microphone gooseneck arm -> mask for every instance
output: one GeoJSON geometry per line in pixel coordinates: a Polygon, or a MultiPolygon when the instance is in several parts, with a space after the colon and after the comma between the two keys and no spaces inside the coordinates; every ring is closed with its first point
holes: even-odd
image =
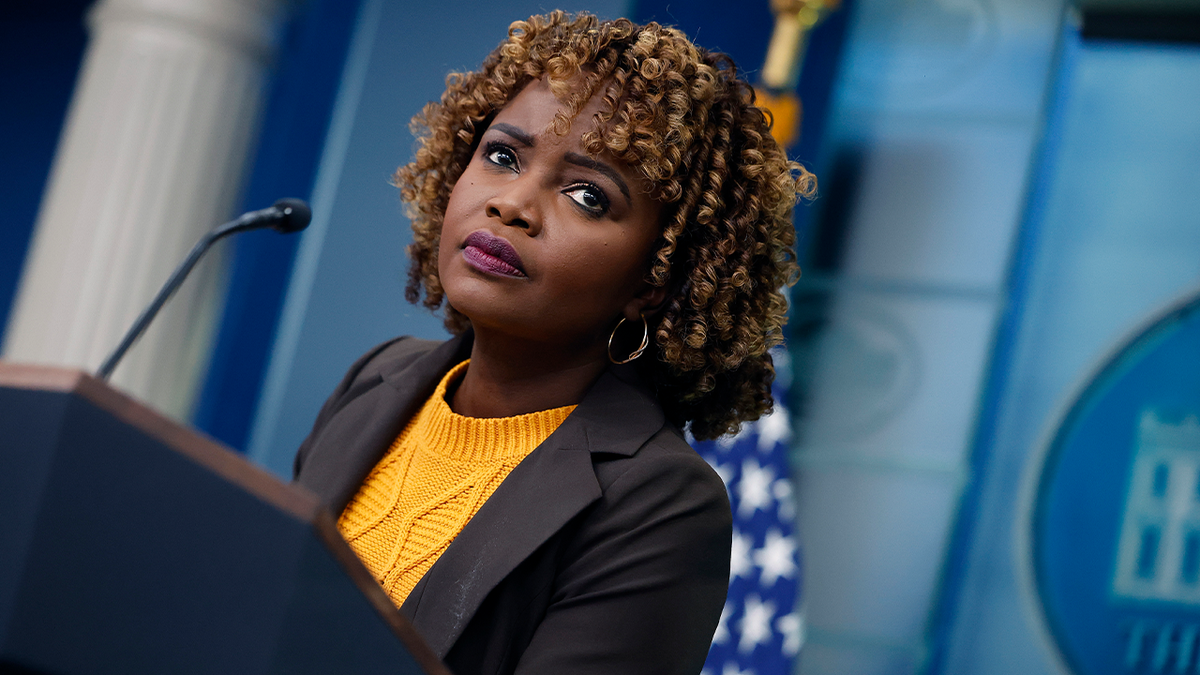
{"type": "Polygon", "coordinates": [[[249,212],[206,233],[195,245],[187,257],[172,275],[126,333],[121,341],[96,372],[96,378],[106,382],[118,363],[182,283],[202,256],[215,242],[229,235],[249,230],[271,227],[285,234],[305,229],[311,217],[311,211],[303,201],[296,199],[282,199],[269,208],[249,212]]]}

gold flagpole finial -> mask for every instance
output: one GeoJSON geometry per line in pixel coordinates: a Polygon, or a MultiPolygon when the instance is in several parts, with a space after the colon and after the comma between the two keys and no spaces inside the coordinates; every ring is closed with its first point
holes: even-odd
{"type": "Polygon", "coordinates": [[[776,18],[775,24],[762,74],[763,83],[767,88],[777,90],[790,90],[794,88],[799,78],[809,34],[825,15],[839,6],[841,0],[771,0],[771,6],[776,18]]]}
{"type": "Polygon", "coordinates": [[[773,122],[771,133],[779,144],[786,148],[795,140],[799,132],[802,113],[801,103],[794,91],[799,78],[810,32],[825,16],[839,6],[841,0],[770,0],[776,19],[761,77],[761,86],[756,87],[758,105],[770,112],[773,122]]]}

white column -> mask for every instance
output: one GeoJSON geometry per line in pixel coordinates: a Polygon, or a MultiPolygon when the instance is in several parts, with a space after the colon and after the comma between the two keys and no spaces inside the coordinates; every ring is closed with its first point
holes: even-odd
{"type": "MultiPolygon", "coordinates": [[[[201,234],[231,215],[239,195],[263,96],[266,67],[274,51],[283,0],[100,0],[90,14],[91,39],[51,174],[6,335],[3,357],[14,361],[67,365],[94,370],[201,234]]],[[[212,251],[114,373],[113,383],[172,416],[187,417],[206,365],[223,290],[221,256],[212,251]]]]}

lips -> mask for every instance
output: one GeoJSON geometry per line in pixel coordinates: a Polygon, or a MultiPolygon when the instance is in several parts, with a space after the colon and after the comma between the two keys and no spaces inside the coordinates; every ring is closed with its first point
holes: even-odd
{"type": "Polygon", "coordinates": [[[469,235],[464,242],[463,256],[467,263],[483,272],[503,276],[523,278],[527,276],[523,268],[521,259],[515,250],[507,241],[484,230],[477,230],[469,235]]]}

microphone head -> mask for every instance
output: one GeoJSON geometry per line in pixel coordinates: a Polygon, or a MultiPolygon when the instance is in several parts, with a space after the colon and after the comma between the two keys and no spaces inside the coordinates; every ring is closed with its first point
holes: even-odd
{"type": "Polygon", "coordinates": [[[309,225],[311,218],[311,210],[308,204],[302,200],[294,198],[284,198],[275,202],[273,207],[279,211],[280,215],[274,219],[271,227],[282,233],[291,233],[301,231],[309,225]]]}

